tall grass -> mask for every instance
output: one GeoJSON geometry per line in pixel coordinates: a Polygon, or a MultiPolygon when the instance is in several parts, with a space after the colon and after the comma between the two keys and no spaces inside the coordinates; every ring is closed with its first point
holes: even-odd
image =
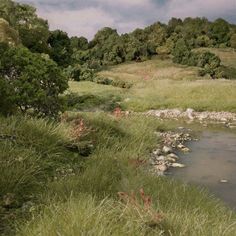
{"type": "Polygon", "coordinates": [[[67,236],[80,235],[197,235],[235,235],[236,229],[236,216],[220,202],[210,195],[207,191],[172,180],[151,175],[143,168],[133,166],[129,159],[147,159],[151,149],[158,145],[159,140],[154,131],[168,129],[168,125],[163,125],[151,118],[146,118],[135,116],[118,118],[102,113],[94,114],[71,114],[68,120],[72,122],[75,119],[84,119],[87,125],[91,126],[93,131],[90,135],[96,147],[94,153],[89,157],[84,166],[83,171],[73,176],[49,182],[46,187],[47,191],[41,195],[45,206],[40,214],[36,214],[32,220],[19,225],[18,235],[63,235],[67,236]],[[116,193],[122,192],[132,196],[132,192],[137,196],[141,188],[152,200],[150,211],[135,205],[122,203],[116,193]],[[150,212],[160,213],[163,217],[159,222],[152,222],[150,212]]]}

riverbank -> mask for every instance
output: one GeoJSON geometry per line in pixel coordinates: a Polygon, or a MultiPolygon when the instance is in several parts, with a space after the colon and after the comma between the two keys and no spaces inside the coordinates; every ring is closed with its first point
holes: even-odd
{"type": "Polygon", "coordinates": [[[169,133],[173,126],[166,122],[159,121],[154,117],[146,117],[134,115],[117,117],[113,115],[104,113],[70,113],[64,120],[65,124],[70,126],[83,119],[83,125],[88,132],[85,137],[92,142],[95,148],[86,160],[80,171],[73,171],[74,175],[63,176],[45,183],[45,191],[41,192],[41,197],[37,200],[43,204],[39,212],[34,212],[34,218],[20,226],[19,234],[26,236],[40,232],[44,235],[56,235],[60,234],[68,236],[79,235],[83,232],[99,235],[107,235],[109,231],[119,235],[158,235],[162,234],[171,235],[222,235],[226,231],[226,235],[234,235],[236,216],[218,200],[210,196],[207,192],[171,179],[147,173],[142,164],[148,162],[153,151],[157,145],[163,145],[161,134],[169,133]]]}

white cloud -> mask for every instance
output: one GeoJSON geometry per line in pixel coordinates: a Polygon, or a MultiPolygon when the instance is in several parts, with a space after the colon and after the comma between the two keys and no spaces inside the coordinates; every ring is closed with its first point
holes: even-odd
{"type": "Polygon", "coordinates": [[[83,35],[91,39],[95,32],[99,29],[106,26],[115,27],[115,22],[112,16],[106,12],[101,9],[97,8],[87,8],[80,10],[71,10],[45,11],[39,10],[38,13],[41,17],[48,19],[49,23],[51,29],[58,29],[58,28],[67,32],[72,36],[75,35],[83,35]]]}
{"type": "Polygon", "coordinates": [[[167,8],[167,14],[168,18],[175,17],[179,17],[183,18],[189,16],[203,16],[215,18],[225,15],[227,16],[229,14],[233,11],[234,11],[236,15],[236,0],[226,0],[228,1],[222,0],[171,0],[168,5],[167,8]]]}
{"type": "Polygon", "coordinates": [[[188,16],[193,17],[200,16],[200,17],[204,16],[212,20],[221,17],[225,18],[230,21],[236,23],[236,0],[17,0],[21,2],[30,2],[37,6],[39,15],[44,18],[48,19],[51,29],[61,29],[67,32],[71,35],[83,35],[91,39],[98,29],[108,26],[118,29],[118,32],[122,33],[131,31],[137,28],[143,27],[157,21],[167,21],[172,17],[178,17],[183,18],[188,16]]]}

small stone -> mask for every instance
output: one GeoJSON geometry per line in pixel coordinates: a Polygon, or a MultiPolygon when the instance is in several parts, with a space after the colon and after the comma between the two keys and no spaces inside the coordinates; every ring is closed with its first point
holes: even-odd
{"type": "Polygon", "coordinates": [[[161,150],[159,149],[157,149],[153,151],[153,154],[159,156],[157,155],[161,155],[161,150]]]}
{"type": "Polygon", "coordinates": [[[167,146],[164,146],[162,150],[163,152],[163,153],[167,154],[172,152],[172,148],[167,146]]]}
{"type": "Polygon", "coordinates": [[[167,158],[172,158],[176,160],[180,159],[179,158],[176,154],[172,153],[171,153],[167,155],[167,158]]]}
{"type": "Polygon", "coordinates": [[[189,152],[191,150],[182,144],[180,144],[177,146],[181,151],[185,152],[189,152]]]}
{"type": "Polygon", "coordinates": [[[184,168],[186,166],[183,164],[177,163],[173,163],[171,166],[175,168],[184,168]]]}
{"type": "Polygon", "coordinates": [[[228,180],[224,179],[220,180],[221,183],[228,183],[228,180]]]}
{"type": "Polygon", "coordinates": [[[169,157],[167,157],[167,161],[173,163],[177,162],[176,161],[176,159],[169,157]]]}
{"type": "Polygon", "coordinates": [[[156,165],[155,167],[157,171],[159,171],[164,172],[168,169],[166,165],[156,165]]]}
{"type": "Polygon", "coordinates": [[[162,155],[163,156],[159,156],[155,158],[157,161],[165,161],[166,159],[166,157],[162,155]]]}
{"type": "Polygon", "coordinates": [[[190,152],[190,149],[186,147],[181,150],[184,152],[190,152]]]}

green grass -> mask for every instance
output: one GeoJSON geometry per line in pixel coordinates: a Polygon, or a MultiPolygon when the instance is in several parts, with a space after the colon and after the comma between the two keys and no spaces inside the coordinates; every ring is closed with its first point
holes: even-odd
{"type": "Polygon", "coordinates": [[[198,189],[167,178],[158,177],[151,175],[142,168],[136,168],[130,164],[129,159],[148,159],[150,151],[159,144],[159,139],[153,131],[169,129],[172,125],[161,123],[152,118],[145,118],[141,116],[134,116],[118,119],[108,114],[102,113],[87,113],[79,114],[70,112],[68,120],[69,124],[75,119],[83,118],[92,131],[89,136],[96,148],[92,154],[84,164],[82,172],[78,172],[75,176],[69,176],[45,183],[46,191],[42,191],[39,202],[43,203],[39,211],[35,211],[32,220],[19,222],[17,235],[63,235],[67,236],[80,235],[204,235],[234,235],[236,230],[236,215],[230,211],[219,201],[210,196],[207,192],[198,189]],[[122,204],[117,195],[118,192],[135,193],[137,197],[141,188],[152,198],[152,204],[147,210],[139,199],[137,207],[130,202],[126,204],[122,204]],[[155,213],[161,213],[163,220],[157,223],[153,222],[155,213]]]}
{"type": "MultiPolygon", "coordinates": [[[[203,111],[207,110],[212,111],[227,111],[236,112],[236,81],[230,80],[212,80],[207,77],[197,77],[197,68],[177,65],[172,63],[169,59],[165,60],[162,60],[157,57],[152,60],[140,63],[129,63],[111,67],[106,70],[99,73],[99,75],[115,80],[119,80],[131,82],[134,85],[129,89],[122,89],[109,86],[99,85],[89,82],[82,82],[78,83],[74,82],[70,82],[70,90],[78,95],[93,94],[107,101],[111,100],[111,96],[119,97],[119,104],[123,109],[137,111],[144,111],[152,109],[173,108],[192,108],[198,111],[203,111]]],[[[233,59],[232,63],[225,54],[217,49],[213,49],[219,51],[223,56],[223,63],[234,65],[236,69],[236,61],[233,59]]],[[[234,58],[234,52],[230,51],[225,52],[234,58]]]]}
{"type": "Polygon", "coordinates": [[[112,111],[116,106],[120,106],[124,109],[139,111],[162,108],[186,108],[191,107],[198,110],[236,111],[236,81],[211,80],[207,77],[198,78],[196,68],[175,65],[169,60],[155,59],[141,63],[129,63],[109,68],[105,71],[100,72],[100,75],[113,79],[131,82],[133,85],[130,89],[126,89],[89,82],[70,82],[70,91],[75,95],[71,100],[71,109],[77,111],[82,109],[90,112],[69,112],[64,117],[65,121],[60,123],[26,117],[16,117],[0,118],[0,169],[1,173],[0,180],[0,233],[7,235],[15,234],[28,236],[35,235],[61,235],[66,236],[89,235],[191,235],[234,236],[236,231],[236,215],[206,191],[168,178],[154,176],[149,173],[146,165],[136,168],[130,160],[149,160],[150,151],[159,145],[160,139],[156,136],[155,131],[171,129],[175,127],[175,123],[158,121],[154,118],[135,115],[119,118],[114,117],[111,113],[105,113],[100,110],[112,111]],[[141,188],[152,198],[152,204],[146,209],[139,197],[135,205],[131,202],[123,204],[116,193],[121,192],[138,195],[141,188]],[[80,123],[82,118],[87,128],[85,134],[79,139],[72,139],[71,131],[75,129],[75,125],[80,123]],[[164,217],[160,222],[155,220],[155,214],[160,214],[164,217]]]}
{"type": "Polygon", "coordinates": [[[74,153],[68,150],[65,146],[70,142],[69,129],[67,125],[63,124],[58,124],[45,120],[40,120],[27,117],[10,117],[6,118],[0,117],[0,164],[1,162],[0,169],[1,173],[0,178],[0,233],[7,228],[6,225],[9,225],[14,218],[25,214],[22,210],[25,203],[37,201],[39,194],[44,190],[46,182],[51,180],[55,177],[60,177],[61,170],[73,169],[75,171],[79,170],[82,158],[79,153],[74,153]]]}

